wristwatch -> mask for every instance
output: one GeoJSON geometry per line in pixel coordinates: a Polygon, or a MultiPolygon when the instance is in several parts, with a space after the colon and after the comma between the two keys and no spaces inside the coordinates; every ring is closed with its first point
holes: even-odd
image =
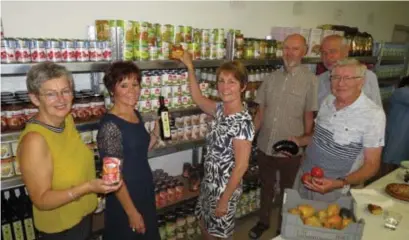
{"type": "Polygon", "coordinates": [[[340,177],[335,180],[338,180],[342,181],[343,185],[341,189],[341,193],[343,194],[347,194],[348,193],[350,189],[350,185],[347,181],[346,178],[340,177]]]}
{"type": "Polygon", "coordinates": [[[342,187],[344,187],[348,185],[349,185],[346,179],[347,178],[340,177],[335,180],[343,181],[341,182],[343,183],[342,187]]]}

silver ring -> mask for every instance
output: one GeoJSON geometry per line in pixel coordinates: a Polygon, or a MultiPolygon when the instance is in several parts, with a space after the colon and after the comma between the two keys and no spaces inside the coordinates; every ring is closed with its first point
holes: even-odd
{"type": "Polygon", "coordinates": [[[132,228],[132,231],[135,232],[137,230],[134,228],[132,228]]]}

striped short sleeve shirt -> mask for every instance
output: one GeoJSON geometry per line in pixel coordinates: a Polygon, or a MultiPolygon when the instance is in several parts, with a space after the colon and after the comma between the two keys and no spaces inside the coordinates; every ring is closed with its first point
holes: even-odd
{"type": "Polygon", "coordinates": [[[332,94],[327,97],[322,104],[318,113],[315,124],[315,129],[312,142],[306,149],[306,158],[302,165],[303,171],[309,171],[313,166],[318,166],[324,169],[326,176],[331,178],[344,177],[350,172],[354,171],[362,165],[364,159],[363,152],[365,148],[374,148],[384,146],[385,124],[385,114],[382,108],[376,104],[362,92],[358,99],[350,105],[337,111],[334,105],[335,98],[332,94]]]}

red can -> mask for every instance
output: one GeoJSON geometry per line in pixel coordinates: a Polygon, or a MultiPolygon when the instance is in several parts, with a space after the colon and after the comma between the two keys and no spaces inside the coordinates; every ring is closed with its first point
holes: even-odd
{"type": "Polygon", "coordinates": [[[88,41],[80,40],[76,40],[75,45],[76,57],[77,61],[81,62],[85,62],[89,61],[89,43],[88,41]]]}
{"type": "Polygon", "coordinates": [[[16,38],[16,45],[15,52],[16,62],[21,63],[26,63],[31,62],[31,55],[29,47],[29,40],[27,39],[18,38],[17,40],[16,38]]]}
{"type": "Polygon", "coordinates": [[[101,44],[100,48],[102,49],[102,57],[103,61],[111,61],[112,59],[112,51],[110,47],[110,42],[108,41],[101,41],[100,44],[101,44]]]}
{"type": "Polygon", "coordinates": [[[103,162],[103,172],[102,179],[110,184],[114,185],[119,183],[121,179],[121,160],[117,158],[113,157],[104,157],[103,162]]]}
{"type": "Polygon", "coordinates": [[[72,40],[64,39],[60,41],[61,56],[61,60],[64,62],[74,62],[76,61],[76,57],[75,44],[74,40],[72,40]]]}
{"type": "Polygon", "coordinates": [[[93,62],[101,61],[102,59],[102,50],[100,49],[100,45],[98,41],[93,40],[89,42],[89,51],[90,61],[95,61],[93,62]]]}
{"type": "Polygon", "coordinates": [[[48,59],[47,58],[45,47],[45,43],[43,39],[31,39],[29,42],[30,49],[31,55],[31,61],[34,62],[44,62],[48,59]]]}
{"type": "Polygon", "coordinates": [[[56,39],[49,39],[45,41],[45,45],[47,56],[47,61],[56,62],[60,62],[61,60],[61,53],[60,44],[58,40],[56,39]]]}
{"type": "Polygon", "coordinates": [[[13,63],[16,61],[15,54],[16,39],[10,38],[3,38],[1,41],[1,63],[13,63]]]}

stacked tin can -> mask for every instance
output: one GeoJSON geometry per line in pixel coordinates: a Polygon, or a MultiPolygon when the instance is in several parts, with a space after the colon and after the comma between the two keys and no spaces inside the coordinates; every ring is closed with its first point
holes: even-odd
{"type": "Polygon", "coordinates": [[[98,61],[111,61],[111,50],[107,41],[92,41],[80,40],[58,39],[36,39],[14,38],[4,38],[1,43],[1,63],[27,63],[31,62],[36,63],[48,61],[55,62],[72,62],[79,61],[77,62],[98,61]]]}
{"type": "Polygon", "coordinates": [[[187,82],[187,72],[184,70],[174,70],[164,70],[144,71],[142,72],[141,93],[138,105],[139,112],[147,112],[156,111],[159,107],[159,96],[163,96],[165,100],[165,104],[169,109],[180,108],[185,108],[193,106],[193,104],[187,82]]]}

